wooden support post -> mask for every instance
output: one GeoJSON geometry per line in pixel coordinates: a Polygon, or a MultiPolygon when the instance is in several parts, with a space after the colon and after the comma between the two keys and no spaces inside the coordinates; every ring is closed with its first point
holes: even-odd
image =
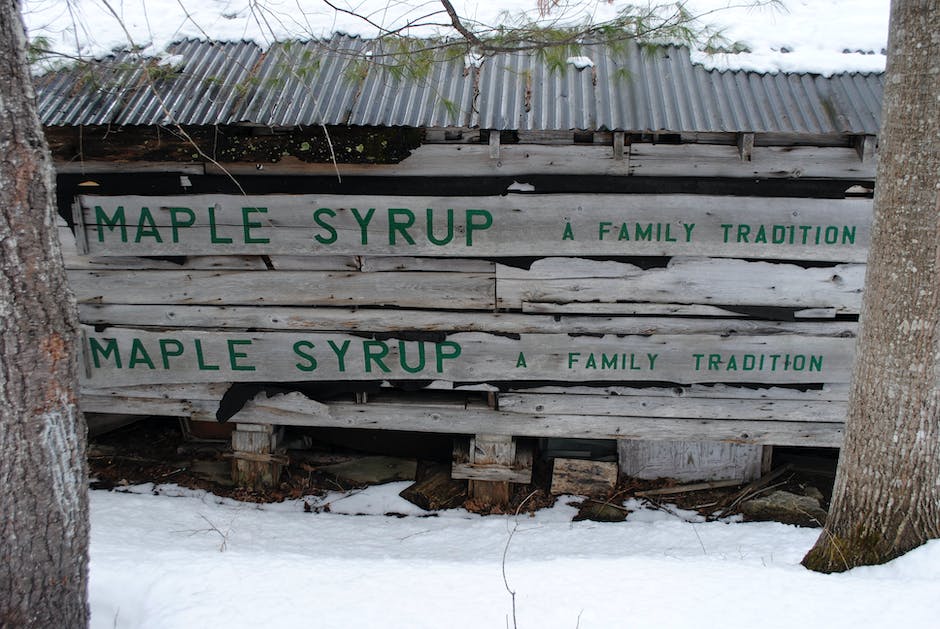
{"type": "Polygon", "coordinates": [[[874,160],[876,151],[876,136],[870,135],[858,135],[855,140],[855,147],[861,162],[865,163],[869,163],[874,160]]]}
{"type": "MultiPolygon", "coordinates": [[[[515,455],[515,442],[512,437],[501,435],[476,435],[470,441],[470,459],[472,465],[495,465],[508,468],[512,465],[515,455]]],[[[510,485],[508,481],[494,481],[470,480],[468,489],[471,498],[488,506],[501,507],[507,507],[510,499],[510,485]]]]}
{"type": "Polygon", "coordinates": [[[748,162],[752,160],[752,158],[754,147],[755,133],[740,133],[738,136],[738,148],[741,161],[748,162]]]}
{"type": "Polygon", "coordinates": [[[625,143],[625,133],[622,131],[615,131],[613,134],[613,158],[617,161],[621,161],[624,159],[625,143]]]}
{"type": "Polygon", "coordinates": [[[531,482],[533,453],[531,447],[519,447],[512,436],[478,434],[470,439],[469,448],[466,440],[455,440],[451,478],[469,480],[469,497],[484,506],[505,508],[508,504],[510,496],[510,483],[519,483],[526,484],[531,482]]]}
{"type": "Polygon", "coordinates": [[[489,132],[489,157],[494,160],[500,160],[500,132],[496,129],[491,129],[489,132]]]}
{"type": "Polygon", "coordinates": [[[269,424],[252,424],[238,423],[232,434],[232,476],[236,485],[258,490],[273,487],[278,483],[282,467],[287,461],[286,455],[279,451],[279,446],[284,430],[269,424]]]}
{"type": "Polygon", "coordinates": [[[762,447],[761,471],[760,471],[761,475],[766,475],[771,471],[772,467],[773,455],[774,447],[771,445],[766,445],[762,447]]]}

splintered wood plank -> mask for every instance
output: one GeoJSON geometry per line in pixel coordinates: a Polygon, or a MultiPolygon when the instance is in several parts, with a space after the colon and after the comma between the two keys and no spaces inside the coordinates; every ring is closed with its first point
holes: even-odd
{"type": "MultiPolygon", "coordinates": [[[[738,443],[817,447],[841,447],[843,426],[837,423],[714,419],[699,419],[508,413],[490,409],[482,405],[405,403],[381,402],[365,404],[332,401],[325,403],[312,401],[297,392],[268,398],[262,395],[248,402],[231,421],[280,425],[415,431],[451,434],[474,434],[485,432],[510,436],[609,439],[716,441],[738,443]]],[[[110,408],[112,412],[185,416],[197,421],[215,421],[218,400],[190,399],[184,403],[160,398],[99,396],[82,394],[82,405],[90,401],[110,408]]]]}
{"type": "Polygon", "coordinates": [[[406,430],[463,434],[474,434],[484,430],[492,434],[539,437],[564,437],[568,438],[715,441],[740,443],[824,447],[840,447],[843,436],[842,425],[828,423],[693,419],[630,418],[560,415],[523,415],[477,408],[466,409],[450,407],[425,408],[419,405],[330,403],[328,415],[311,415],[299,410],[296,403],[286,410],[279,408],[280,397],[250,401],[237,417],[267,417],[279,424],[406,430]]]}
{"type": "MultiPolygon", "coordinates": [[[[820,387],[804,388],[793,388],[777,386],[761,387],[718,384],[695,384],[688,386],[657,387],[653,386],[572,386],[552,385],[516,390],[509,388],[507,393],[560,394],[586,396],[614,396],[630,398],[639,397],[643,398],[656,397],[670,398],[771,400],[816,401],[830,401],[843,402],[848,399],[848,384],[826,384],[820,387]]],[[[627,404],[633,403],[628,399],[623,402],[627,404]]]]}
{"type": "Polygon", "coordinates": [[[565,255],[644,256],[696,256],[848,262],[865,262],[869,245],[872,203],[870,199],[807,199],[694,195],[534,194],[476,197],[296,195],[245,196],[217,195],[158,196],[79,196],[89,253],[98,256],[195,255],[370,255],[457,257],[492,257],[565,255]]]}
{"type": "Polygon", "coordinates": [[[692,384],[706,382],[843,383],[850,379],[855,339],[783,334],[764,336],[696,334],[611,335],[525,334],[511,337],[471,332],[451,334],[440,340],[370,339],[342,333],[174,331],[161,332],[124,328],[97,329],[83,325],[85,382],[94,386],[201,382],[329,380],[411,380],[420,379],[472,382],[525,380],[596,381],[663,381],[692,384]]]}
{"type": "Polygon", "coordinates": [[[776,147],[757,146],[752,149],[748,160],[742,160],[738,146],[698,144],[669,145],[636,143],[630,146],[630,171],[633,176],[686,176],[693,172],[696,177],[762,177],[785,178],[817,177],[859,179],[874,179],[876,160],[865,162],[859,159],[856,149],[849,147],[814,147],[810,146],[776,147]]]}
{"type": "Polygon", "coordinates": [[[79,307],[81,321],[89,324],[140,327],[160,327],[318,331],[361,331],[382,332],[391,331],[531,333],[536,332],[582,334],[610,333],[631,334],[671,333],[758,334],[805,334],[815,336],[854,337],[858,323],[848,321],[832,322],[789,322],[748,319],[702,319],[661,317],[544,315],[480,312],[469,313],[417,310],[321,307],[148,305],[82,303],[79,307]]]}
{"type": "Polygon", "coordinates": [[[79,303],[249,305],[390,305],[402,307],[468,309],[491,309],[493,305],[493,276],[486,274],[462,273],[393,273],[274,271],[253,272],[221,271],[93,271],[77,270],[69,273],[70,282],[79,303]]]}
{"type": "Polygon", "coordinates": [[[848,404],[828,401],[681,398],[626,396],[504,393],[499,396],[499,410],[510,412],[556,414],[576,414],[610,416],[672,417],[726,419],[746,419],[788,421],[844,422],[848,404]]]}
{"type": "Polygon", "coordinates": [[[549,258],[536,261],[529,270],[497,264],[497,303],[500,308],[520,309],[525,302],[587,303],[636,302],[704,304],[720,306],[763,306],[797,308],[824,307],[833,308],[840,313],[858,313],[866,266],[859,264],[844,264],[831,267],[805,268],[792,264],[706,258],[673,258],[665,268],[645,269],[621,262],[549,258]]]}

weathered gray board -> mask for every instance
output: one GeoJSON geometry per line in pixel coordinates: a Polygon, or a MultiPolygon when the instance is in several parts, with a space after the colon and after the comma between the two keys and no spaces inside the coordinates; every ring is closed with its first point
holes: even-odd
{"type": "Polygon", "coordinates": [[[694,195],[548,195],[524,194],[489,197],[423,197],[300,195],[239,196],[235,195],[80,197],[75,217],[80,230],[79,252],[100,256],[159,255],[306,254],[337,255],[362,254],[456,256],[698,256],[851,262],[864,262],[869,244],[872,203],[870,199],[824,199],[733,197],[694,195]]]}
{"type": "Polygon", "coordinates": [[[612,261],[548,258],[538,260],[528,270],[496,264],[497,305],[501,308],[523,309],[526,303],[585,303],[584,312],[589,312],[591,303],[644,302],[730,305],[757,305],[798,308],[830,307],[841,313],[858,313],[866,268],[861,264],[842,264],[831,267],[805,268],[791,264],[707,258],[684,258],[674,258],[663,268],[642,269],[634,265],[612,261]]]}
{"type": "Polygon", "coordinates": [[[160,270],[70,270],[69,280],[80,303],[230,305],[398,306],[403,308],[486,310],[501,309],[524,310],[526,305],[541,304],[580,304],[580,312],[590,312],[590,303],[709,304],[724,306],[769,306],[799,308],[831,308],[837,313],[857,313],[860,306],[865,266],[855,264],[821,268],[804,268],[791,264],[734,260],[677,258],[663,268],[641,269],[630,264],[573,259],[542,259],[525,270],[498,264],[495,273],[397,272],[246,271],[160,270]]]}
{"type": "MultiPolygon", "coordinates": [[[[386,401],[363,404],[339,401],[323,403],[308,399],[298,392],[267,398],[261,394],[247,404],[231,421],[239,422],[283,425],[418,431],[451,434],[475,434],[483,432],[511,436],[660,440],[725,441],[737,443],[827,447],[840,447],[843,436],[843,423],[834,422],[753,420],[728,420],[705,418],[674,418],[603,416],[574,414],[554,415],[505,412],[466,402],[444,404],[430,400],[419,403],[386,401]]],[[[97,394],[85,389],[82,398],[88,410],[132,408],[137,412],[188,416],[196,420],[214,421],[219,401],[202,399],[126,398],[97,394]]]]}
{"type": "MultiPolygon", "coordinates": [[[[717,177],[785,179],[810,178],[874,180],[877,159],[861,159],[857,150],[851,147],[809,146],[754,146],[749,160],[742,160],[738,146],[695,143],[671,144],[634,143],[624,149],[623,159],[617,159],[611,146],[570,144],[555,146],[531,143],[501,144],[498,159],[493,159],[489,146],[477,144],[426,144],[415,149],[409,157],[397,164],[349,164],[311,163],[288,157],[259,169],[257,163],[204,164],[206,174],[223,175],[307,175],[348,176],[432,176],[447,177],[553,175],[566,176],[618,176],[717,177]]],[[[113,164],[102,165],[92,162],[88,168],[98,167],[107,173],[114,170],[113,164]]],[[[74,172],[89,162],[63,166],[74,172]]]]}
{"type": "Polygon", "coordinates": [[[425,379],[470,382],[529,380],[589,381],[593,380],[696,382],[841,383],[849,381],[855,339],[780,334],[768,336],[690,334],[574,336],[566,334],[525,334],[515,338],[472,332],[452,334],[441,341],[378,340],[349,335],[278,332],[226,332],[178,330],[162,332],[117,328],[100,331],[83,326],[83,350],[88,384],[128,385],[185,382],[335,380],[406,380],[425,379]]]}
{"type": "Polygon", "coordinates": [[[313,331],[354,331],[387,332],[393,331],[527,333],[601,334],[701,333],[722,335],[741,334],[790,334],[854,338],[858,324],[850,321],[826,322],[791,322],[733,318],[699,318],[677,317],[539,315],[513,312],[443,312],[428,310],[383,309],[363,309],[315,306],[307,307],[251,306],[149,305],[81,303],[79,308],[81,321],[90,324],[129,327],[238,329],[313,331]]]}

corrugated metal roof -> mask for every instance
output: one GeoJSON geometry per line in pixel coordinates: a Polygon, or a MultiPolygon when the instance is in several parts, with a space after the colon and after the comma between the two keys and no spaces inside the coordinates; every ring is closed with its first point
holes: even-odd
{"type": "Polygon", "coordinates": [[[126,53],[36,78],[40,114],[45,125],[163,125],[174,121],[184,125],[251,124],[279,127],[325,124],[425,127],[475,127],[508,130],[622,130],[630,132],[764,132],[804,134],[876,134],[879,128],[883,74],[820,75],[708,70],[692,62],[685,48],[586,45],[579,54],[589,58],[594,66],[553,63],[538,53],[498,54],[475,66],[436,50],[424,61],[427,71],[383,65],[389,44],[338,34],[327,40],[281,42],[264,51],[252,42],[229,43],[188,40],[172,44],[166,53],[178,61],[167,66],[126,53]],[[156,80],[149,87],[141,64],[146,62],[156,80]]]}

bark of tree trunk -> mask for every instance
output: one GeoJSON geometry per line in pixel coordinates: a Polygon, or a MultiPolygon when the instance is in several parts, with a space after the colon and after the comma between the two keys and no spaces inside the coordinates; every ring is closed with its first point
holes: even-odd
{"type": "Polygon", "coordinates": [[[36,111],[34,94],[26,59],[26,41],[18,0],[0,0],[0,515],[0,627],[83,627],[88,625],[87,584],[88,517],[85,454],[85,428],[76,406],[76,310],[66,280],[57,236],[53,169],[36,111]]]}
{"type": "Polygon", "coordinates": [[[940,3],[936,0],[893,0],[872,241],[868,265],[855,369],[843,447],[827,526],[802,565],[823,572],[843,571],[859,565],[882,564],[940,535],[940,253],[940,3]]]}

